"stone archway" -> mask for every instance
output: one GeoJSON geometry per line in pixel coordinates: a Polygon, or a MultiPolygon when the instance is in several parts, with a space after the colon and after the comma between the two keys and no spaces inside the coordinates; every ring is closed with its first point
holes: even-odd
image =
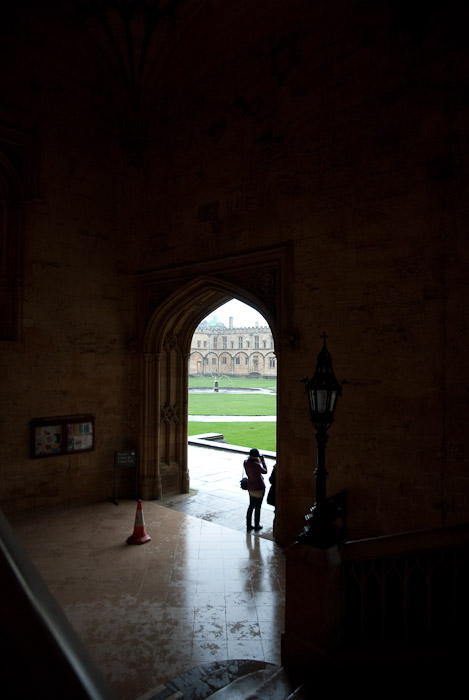
{"type": "Polygon", "coordinates": [[[285,293],[288,248],[282,247],[225,259],[165,270],[156,270],[140,276],[140,323],[142,342],[140,464],[140,492],[144,499],[160,499],[165,494],[189,492],[189,476],[187,464],[188,365],[192,335],[203,317],[234,297],[254,307],[265,317],[271,328],[277,357],[281,349],[283,337],[291,337],[282,330],[288,327],[287,316],[288,300],[285,293]]]}

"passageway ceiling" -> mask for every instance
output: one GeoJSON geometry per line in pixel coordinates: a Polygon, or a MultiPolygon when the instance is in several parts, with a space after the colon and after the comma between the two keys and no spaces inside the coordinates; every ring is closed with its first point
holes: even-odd
{"type": "Polygon", "coordinates": [[[81,34],[85,45],[93,55],[96,67],[105,87],[109,91],[121,118],[122,138],[128,148],[138,151],[145,147],[145,141],[149,108],[162,66],[174,47],[178,45],[188,25],[204,4],[206,0],[67,0],[65,7],[69,19],[81,34]]]}

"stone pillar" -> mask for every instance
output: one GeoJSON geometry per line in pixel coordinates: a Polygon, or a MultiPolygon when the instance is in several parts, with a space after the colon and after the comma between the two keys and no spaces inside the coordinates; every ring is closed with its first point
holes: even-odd
{"type": "Polygon", "coordinates": [[[181,402],[182,408],[179,432],[179,439],[181,443],[179,452],[180,456],[181,474],[181,493],[189,493],[190,489],[190,477],[188,467],[187,444],[188,404],[188,387],[189,389],[188,372],[189,354],[183,354],[181,359],[182,365],[180,369],[180,377],[182,374],[182,385],[181,402]]]}
{"type": "Polygon", "coordinates": [[[328,656],[338,648],[340,640],[341,581],[341,559],[338,547],[334,546],[325,550],[306,545],[295,543],[283,551],[286,558],[286,592],[285,631],[282,637],[281,661],[283,665],[299,675],[307,675],[312,662],[328,656]]]}
{"type": "Polygon", "coordinates": [[[160,441],[161,419],[161,370],[162,358],[161,353],[155,353],[155,359],[154,394],[153,400],[155,408],[153,417],[154,429],[154,436],[153,438],[155,443],[153,447],[154,451],[154,483],[152,499],[160,500],[163,496],[163,492],[160,465],[160,441]]]}
{"type": "Polygon", "coordinates": [[[160,358],[158,354],[148,353],[143,356],[142,385],[142,394],[144,398],[141,423],[140,454],[140,495],[145,500],[161,499],[162,495],[161,479],[159,469],[159,456],[158,441],[160,416],[159,399],[159,386],[160,358]]]}

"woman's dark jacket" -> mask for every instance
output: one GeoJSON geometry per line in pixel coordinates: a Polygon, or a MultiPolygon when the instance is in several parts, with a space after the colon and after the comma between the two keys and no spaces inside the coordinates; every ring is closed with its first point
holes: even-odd
{"type": "Polygon", "coordinates": [[[249,458],[244,461],[244,466],[248,479],[248,491],[260,491],[265,489],[265,483],[262,474],[267,474],[267,469],[258,459],[249,458]]]}

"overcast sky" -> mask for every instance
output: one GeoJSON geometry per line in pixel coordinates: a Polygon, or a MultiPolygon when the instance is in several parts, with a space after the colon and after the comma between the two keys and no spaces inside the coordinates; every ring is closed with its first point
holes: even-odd
{"type": "Polygon", "coordinates": [[[209,321],[216,315],[218,319],[228,327],[229,327],[229,319],[231,315],[233,318],[233,323],[234,327],[254,326],[257,321],[261,327],[263,325],[268,325],[267,322],[263,316],[251,307],[235,299],[233,299],[221,306],[204,319],[205,320],[209,321]]]}

